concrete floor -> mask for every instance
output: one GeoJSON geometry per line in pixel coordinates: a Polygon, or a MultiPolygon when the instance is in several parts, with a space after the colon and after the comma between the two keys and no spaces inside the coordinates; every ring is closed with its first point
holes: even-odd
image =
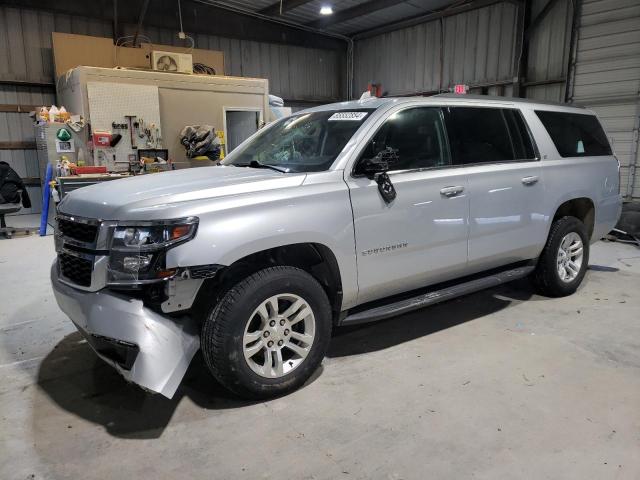
{"type": "Polygon", "coordinates": [[[99,361],[56,306],[48,284],[47,272],[54,255],[52,237],[29,237],[0,242],[0,479],[218,478],[365,479],[479,478],[488,479],[640,479],[640,250],[630,245],[599,243],[593,247],[590,271],[578,294],[561,300],[535,296],[525,280],[380,323],[337,331],[323,368],[307,386],[291,395],[270,402],[252,403],[236,400],[213,381],[197,356],[174,400],[148,394],[122,380],[111,368],[99,361]]]}

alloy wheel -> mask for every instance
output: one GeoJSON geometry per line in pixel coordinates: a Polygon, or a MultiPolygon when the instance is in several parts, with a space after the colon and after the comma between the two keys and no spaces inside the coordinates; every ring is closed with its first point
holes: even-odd
{"type": "Polygon", "coordinates": [[[247,322],[243,337],[243,351],[246,362],[255,373],[266,378],[280,378],[294,370],[303,362],[310,352],[315,336],[315,319],[312,309],[304,299],[294,294],[287,293],[275,295],[267,299],[256,308],[247,322]]]}
{"type": "Polygon", "coordinates": [[[566,283],[572,282],[578,275],[581,269],[583,260],[583,243],[581,237],[575,232],[571,232],[563,237],[558,250],[557,259],[557,267],[560,280],[566,283]]]}

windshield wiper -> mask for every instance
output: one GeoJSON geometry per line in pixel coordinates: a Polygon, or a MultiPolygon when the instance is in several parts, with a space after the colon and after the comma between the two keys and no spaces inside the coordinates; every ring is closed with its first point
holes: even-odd
{"type": "Polygon", "coordinates": [[[244,163],[232,164],[232,165],[240,167],[263,168],[271,169],[278,172],[283,173],[288,173],[289,171],[288,169],[268,164],[262,163],[256,160],[252,160],[248,163],[244,163]]]}

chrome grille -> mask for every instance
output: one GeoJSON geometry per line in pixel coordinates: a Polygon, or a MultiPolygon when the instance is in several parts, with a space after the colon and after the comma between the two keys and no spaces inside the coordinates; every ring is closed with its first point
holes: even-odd
{"type": "Polygon", "coordinates": [[[98,225],[80,222],[59,218],[58,217],[58,222],[57,230],[64,236],[83,243],[94,243],[96,240],[98,232],[98,225]]]}
{"type": "Polygon", "coordinates": [[[70,281],[81,286],[87,287],[91,286],[93,266],[93,262],[88,259],[82,258],[66,253],[59,253],[58,258],[58,262],[61,274],[70,281]]]}
{"type": "Polygon", "coordinates": [[[110,235],[111,230],[115,222],[106,222],[100,219],[91,218],[69,215],[59,211],[56,218],[57,222],[56,232],[54,237],[56,250],[58,254],[57,267],[58,273],[62,282],[82,290],[97,291],[105,286],[107,277],[106,268],[109,259],[108,254],[110,235]]]}

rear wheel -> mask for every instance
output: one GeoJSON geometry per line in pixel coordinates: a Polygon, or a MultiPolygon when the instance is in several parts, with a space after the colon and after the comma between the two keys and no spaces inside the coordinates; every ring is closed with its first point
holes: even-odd
{"type": "Polygon", "coordinates": [[[544,295],[556,297],[565,296],[574,293],[584,278],[588,264],[589,254],[589,243],[585,225],[577,217],[565,216],[555,221],[552,225],[548,239],[532,278],[537,291],[544,295]]]}
{"type": "Polygon", "coordinates": [[[272,267],[260,271],[246,278],[230,289],[214,308],[204,323],[201,338],[201,345],[206,363],[214,376],[225,386],[239,395],[250,398],[264,398],[288,393],[302,385],[320,365],[329,344],[332,322],[330,305],[322,286],[310,275],[302,270],[292,267],[272,267]]]}

